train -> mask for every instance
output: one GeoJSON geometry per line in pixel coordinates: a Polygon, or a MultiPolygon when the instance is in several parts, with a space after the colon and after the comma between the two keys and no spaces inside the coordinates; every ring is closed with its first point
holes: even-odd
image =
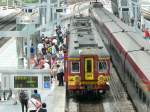
{"type": "Polygon", "coordinates": [[[97,95],[105,94],[108,89],[109,91],[109,83],[111,72],[111,63],[110,56],[103,43],[96,30],[96,28],[92,22],[90,17],[89,16],[85,16],[82,14],[78,15],[75,15],[75,16],[71,18],[71,21],[69,25],[70,30],[69,31],[67,41],[67,48],[64,58],[64,68],[66,87],[67,92],[69,96],[82,95],[88,96],[90,94],[97,95]]]}
{"type": "Polygon", "coordinates": [[[150,111],[150,59],[150,44],[137,32],[131,27],[128,25],[124,23],[118,18],[110,12],[106,10],[100,2],[91,2],[91,7],[89,10],[89,15],[97,25],[97,28],[108,51],[109,51],[112,61],[113,64],[119,74],[119,76],[135,107],[138,112],[146,112],[150,111]]]}
{"type": "Polygon", "coordinates": [[[31,15],[38,14],[39,13],[39,9],[37,7],[33,6],[24,6],[21,8],[21,12],[26,15],[29,16],[33,16],[31,15]]]}

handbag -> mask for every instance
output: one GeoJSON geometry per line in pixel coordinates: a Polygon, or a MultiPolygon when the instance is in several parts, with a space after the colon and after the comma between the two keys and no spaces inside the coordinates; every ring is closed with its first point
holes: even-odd
{"type": "MultiPolygon", "coordinates": [[[[36,100],[36,104],[31,100],[30,100],[32,104],[36,107],[36,110],[38,110],[41,108],[42,104],[40,101],[36,100]]],[[[37,111],[37,112],[38,112],[39,111],[37,111]]]]}

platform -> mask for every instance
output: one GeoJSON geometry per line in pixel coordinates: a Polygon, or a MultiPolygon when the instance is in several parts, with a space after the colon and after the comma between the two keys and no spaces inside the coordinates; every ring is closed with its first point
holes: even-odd
{"type": "MultiPolygon", "coordinates": [[[[50,112],[65,112],[65,103],[66,99],[65,90],[65,86],[57,86],[57,84],[52,84],[51,89],[49,90],[39,90],[40,95],[41,93],[41,98],[42,102],[46,102],[47,106],[47,111],[50,112]]],[[[8,101],[1,101],[0,104],[0,112],[21,112],[21,106],[20,101],[17,105],[13,105],[13,101],[12,99],[8,101]]]]}
{"type": "Polygon", "coordinates": [[[0,60],[1,64],[0,65],[0,69],[7,68],[17,68],[18,63],[17,60],[18,60],[17,55],[16,43],[16,39],[14,38],[12,38],[4,44],[0,49],[0,53],[1,51],[0,56],[0,60]]]}

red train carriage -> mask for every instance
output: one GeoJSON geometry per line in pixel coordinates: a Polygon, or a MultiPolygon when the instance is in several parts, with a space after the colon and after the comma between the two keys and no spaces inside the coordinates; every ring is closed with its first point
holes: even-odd
{"type": "Polygon", "coordinates": [[[76,17],[72,18],[68,44],[68,51],[66,55],[65,53],[65,60],[64,64],[65,72],[65,78],[67,89],[69,92],[74,93],[83,93],[86,91],[92,91],[96,93],[100,93],[104,92],[109,89],[109,82],[108,84],[109,79],[111,66],[110,63],[110,57],[101,39],[97,33],[96,29],[92,23],[92,22],[89,17],[77,16],[79,17],[76,17]]]}
{"type": "Polygon", "coordinates": [[[99,30],[103,36],[103,40],[108,49],[111,54],[114,65],[116,67],[120,77],[132,101],[138,112],[145,112],[150,110],[150,62],[150,44],[146,41],[142,37],[139,32],[135,32],[132,27],[129,26],[125,24],[111,13],[101,6],[102,7],[98,7],[94,8],[94,7],[90,8],[90,15],[93,19],[97,23],[99,30]]]}

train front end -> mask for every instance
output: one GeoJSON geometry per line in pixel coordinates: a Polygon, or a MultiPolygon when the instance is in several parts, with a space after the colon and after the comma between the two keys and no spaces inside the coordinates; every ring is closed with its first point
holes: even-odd
{"type": "Polygon", "coordinates": [[[111,67],[110,61],[110,57],[101,39],[95,32],[96,30],[92,23],[90,18],[88,17],[80,17],[76,18],[72,18],[76,20],[73,24],[72,28],[72,32],[70,32],[69,37],[68,53],[64,63],[65,73],[65,79],[66,83],[67,91],[72,94],[83,94],[92,93],[96,94],[105,93],[108,89],[109,91],[109,83],[111,67]]]}
{"type": "Polygon", "coordinates": [[[85,94],[87,92],[93,92],[98,94],[101,93],[105,93],[108,89],[109,91],[109,87],[110,71],[110,58],[108,57],[99,58],[97,55],[93,56],[81,55],[80,58],[68,58],[68,73],[67,77],[68,83],[67,82],[68,87],[67,89],[72,93],[76,93],[85,94]]]}

